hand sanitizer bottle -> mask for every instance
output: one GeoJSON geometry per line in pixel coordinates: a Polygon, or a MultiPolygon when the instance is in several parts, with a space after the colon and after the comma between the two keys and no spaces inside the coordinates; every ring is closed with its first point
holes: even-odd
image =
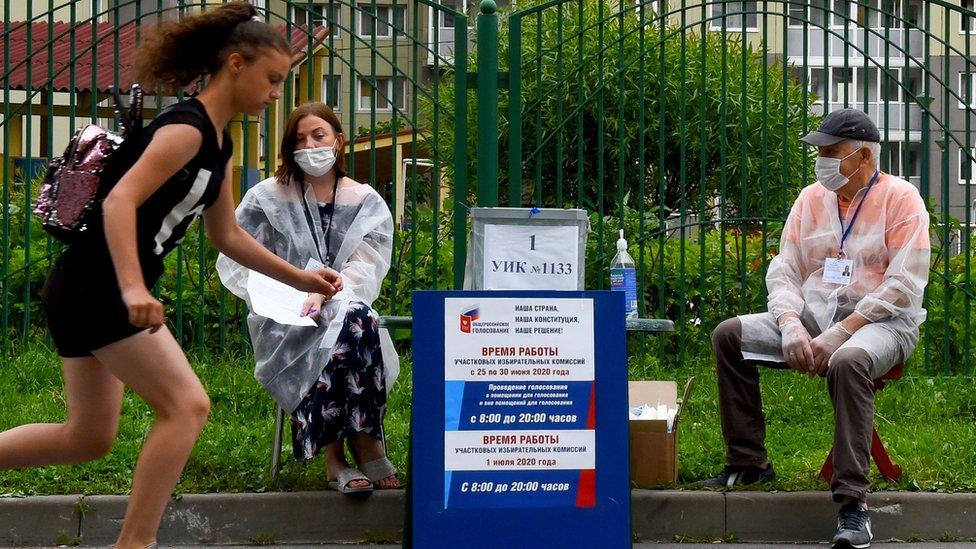
{"type": "Polygon", "coordinates": [[[616,244],[617,252],[611,263],[610,276],[612,291],[625,291],[625,314],[627,319],[638,318],[637,286],[635,262],[627,250],[628,243],[624,237],[624,232],[622,228],[619,232],[620,236],[616,244]]]}

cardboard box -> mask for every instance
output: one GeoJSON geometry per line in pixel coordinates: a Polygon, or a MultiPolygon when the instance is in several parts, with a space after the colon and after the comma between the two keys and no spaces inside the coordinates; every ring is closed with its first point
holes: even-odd
{"type": "Polygon", "coordinates": [[[672,431],[668,432],[666,420],[629,420],[630,448],[630,469],[632,486],[639,488],[651,488],[674,485],[677,481],[678,463],[678,435],[680,420],[683,408],[687,405],[693,385],[694,378],[690,378],[685,386],[679,406],[677,400],[677,383],[673,381],[633,381],[628,383],[629,408],[645,404],[665,404],[672,408],[677,407],[672,431]]]}

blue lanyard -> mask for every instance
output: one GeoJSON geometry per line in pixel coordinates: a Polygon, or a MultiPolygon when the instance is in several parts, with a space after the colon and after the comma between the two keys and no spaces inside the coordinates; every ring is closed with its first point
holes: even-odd
{"type": "Polygon", "coordinates": [[[842,232],[839,251],[839,255],[843,255],[844,244],[850,233],[858,216],[859,212],[865,201],[869,192],[881,173],[877,170],[876,170],[869,183],[852,217],[845,231],[844,227],[843,218],[838,203],[838,215],[842,232]]]}

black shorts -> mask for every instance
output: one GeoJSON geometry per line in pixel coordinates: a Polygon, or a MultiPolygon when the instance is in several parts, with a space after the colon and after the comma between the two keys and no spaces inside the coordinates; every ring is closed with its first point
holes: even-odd
{"type": "MultiPolygon", "coordinates": [[[[127,309],[122,300],[116,276],[109,257],[89,257],[83,262],[74,260],[70,249],[57,262],[45,282],[42,294],[42,300],[49,332],[60,357],[73,358],[92,356],[92,351],[131,336],[144,330],[129,323],[127,309]]],[[[158,274],[143,272],[147,285],[151,286],[158,279],[158,274]]]]}

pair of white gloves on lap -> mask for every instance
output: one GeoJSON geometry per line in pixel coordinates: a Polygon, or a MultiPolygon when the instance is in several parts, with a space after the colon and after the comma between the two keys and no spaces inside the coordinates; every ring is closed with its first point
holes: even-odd
{"type": "Polygon", "coordinates": [[[801,322],[798,317],[789,317],[779,326],[782,338],[782,353],[788,365],[795,370],[812,375],[825,376],[830,356],[853,335],[840,322],[836,323],[815,338],[811,337],[801,322]]]}

